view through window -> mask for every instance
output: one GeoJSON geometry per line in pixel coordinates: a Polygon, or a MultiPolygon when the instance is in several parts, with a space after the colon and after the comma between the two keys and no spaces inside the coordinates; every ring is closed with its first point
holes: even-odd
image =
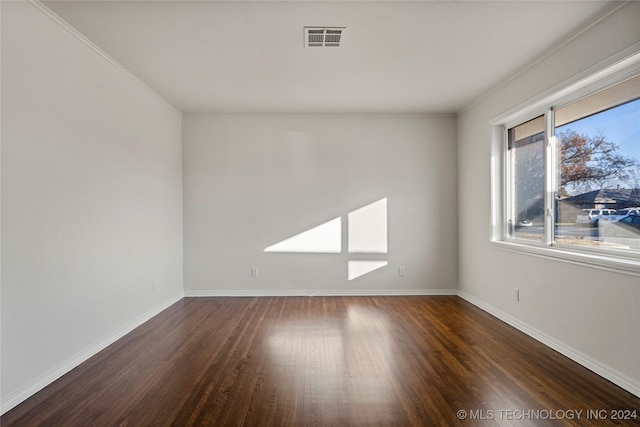
{"type": "Polygon", "coordinates": [[[507,166],[508,170],[507,195],[507,236],[522,239],[576,247],[616,249],[640,253],[640,75],[557,109],[550,108],[546,114],[508,129],[507,166]],[[554,218],[553,233],[546,233],[545,217],[554,218]],[[554,123],[552,137],[547,145],[545,130],[550,122],[554,123]]]}
{"type": "Polygon", "coordinates": [[[545,174],[544,163],[545,119],[543,115],[510,129],[508,133],[509,164],[512,173],[509,185],[509,195],[511,202],[511,210],[508,222],[508,233],[512,237],[542,241],[544,237],[543,233],[544,219],[544,196],[545,174]]]}

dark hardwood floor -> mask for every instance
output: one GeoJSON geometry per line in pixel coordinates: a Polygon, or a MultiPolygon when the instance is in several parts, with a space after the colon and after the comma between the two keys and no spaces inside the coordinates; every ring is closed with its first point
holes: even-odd
{"type": "Polygon", "coordinates": [[[1,426],[178,426],[273,425],[277,426],[332,425],[532,425],[640,425],[640,399],[457,297],[271,297],[249,298],[185,298],[1,417],[1,426]],[[636,410],[636,419],[616,420],[612,417],[632,415],[636,410]]]}

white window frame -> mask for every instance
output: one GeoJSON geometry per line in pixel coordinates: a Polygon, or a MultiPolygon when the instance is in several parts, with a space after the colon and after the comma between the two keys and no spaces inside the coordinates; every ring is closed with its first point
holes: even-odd
{"type": "Polygon", "coordinates": [[[636,75],[640,74],[640,44],[636,44],[623,52],[567,81],[495,118],[490,123],[492,130],[491,176],[491,242],[497,248],[565,262],[593,267],[630,275],[640,276],[640,252],[594,247],[579,247],[555,242],[555,217],[554,200],[557,176],[556,171],[556,139],[554,135],[553,111],[559,108],[603,90],[636,75]],[[509,191],[508,142],[507,135],[508,129],[526,122],[541,115],[545,115],[545,222],[544,241],[540,242],[508,236],[509,200],[509,191]]]}

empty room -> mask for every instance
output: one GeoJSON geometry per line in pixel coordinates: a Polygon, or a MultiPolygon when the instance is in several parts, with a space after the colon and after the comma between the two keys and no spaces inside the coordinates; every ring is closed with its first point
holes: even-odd
{"type": "Polygon", "coordinates": [[[0,425],[5,426],[67,426],[382,425],[407,426],[474,425],[640,425],[640,24],[640,1],[64,1],[18,0],[0,2],[1,235],[0,258],[0,425]]]}

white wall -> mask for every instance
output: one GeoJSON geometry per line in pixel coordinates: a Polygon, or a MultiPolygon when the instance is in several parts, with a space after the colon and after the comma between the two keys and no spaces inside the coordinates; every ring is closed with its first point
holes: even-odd
{"type": "Polygon", "coordinates": [[[38,9],[25,2],[2,2],[2,253],[1,350],[2,410],[8,409],[117,336],[182,295],[182,191],[180,115],[38,9]]]}
{"type": "Polygon", "coordinates": [[[490,174],[491,134],[489,122],[492,118],[576,75],[640,41],[640,3],[632,2],[577,37],[498,90],[463,111],[458,118],[459,211],[474,212],[474,221],[459,220],[459,268],[461,293],[506,319],[519,325],[580,360],[636,394],[640,392],[640,279],[636,277],[500,250],[490,245],[490,174]],[[520,289],[520,302],[514,302],[513,291],[516,287],[520,289]]]}
{"type": "Polygon", "coordinates": [[[183,127],[185,291],[187,295],[254,294],[436,293],[444,289],[454,293],[457,281],[455,118],[451,116],[263,115],[184,115],[183,127]],[[347,220],[349,212],[387,197],[388,213],[388,254],[347,254],[347,220]],[[263,253],[265,247],[337,217],[343,218],[342,252],[337,254],[263,253]],[[364,259],[387,260],[388,266],[350,281],[346,278],[348,261],[364,259]],[[258,277],[250,277],[251,266],[258,268],[258,277]],[[397,269],[405,266],[405,277],[399,277],[397,269]]]}
{"type": "Polygon", "coordinates": [[[181,135],[181,116],[33,6],[23,2],[2,2],[2,147],[1,396],[3,412],[121,333],[183,294],[182,253],[182,166],[184,170],[184,288],[188,294],[436,293],[454,292],[459,281],[462,294],[484,307],[567,347],[639,391],[640,318],[638,278],[501,251],[489,245],[489,193],[490,119],[640,40],[640,4],[633,3],[588,31],[494,93],[466,109],[458,118],[456,149],[456,119],[449,116],[293,115],[185,116],[181,135]],[[388,204],[388,254],[347,254],[347,214],[384,197],[388,204]],[[338,216],[344,221],[341,254],[287,254],[262,252],[266,246],[338,216]],[[386,260],[390,265],[354,280],[347,280],[347,262],[364,259],[386,260]],[[520,288],[521,302],[512,301],[512,288],[520,288]],[[258,268],[258,277],[250,278],[250,267],[258,268]],[[398,277],[397,268],[403,266],[407,275],[398,277]],[[184,161],[181,165],[181,137],[184,143],[184,161]]]}

